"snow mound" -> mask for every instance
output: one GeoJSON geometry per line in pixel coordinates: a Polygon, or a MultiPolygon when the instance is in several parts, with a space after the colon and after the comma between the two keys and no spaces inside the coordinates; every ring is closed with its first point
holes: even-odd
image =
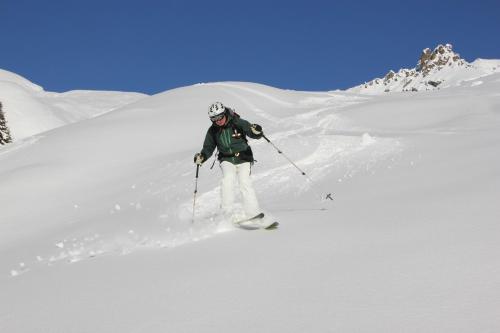
{"type": "Polygon", "coordinates": [[[43,88],[40,86],[33,83],[19,75],[2,69],[0,69],[0,82],[6,82],[13,83],[29,91],[36,92],[42,92],[43,88]]]}
{"type": "Polygon", "coordinates": [[[46,92],[39,86],[16,74],[0,69],[0,101],[13,141],[21,140],[33,135],[41,133],[71,123],[97,116],[146,97],[146,95],[135,93],[88,91],[73,91],[61,93],[46,92]]]}

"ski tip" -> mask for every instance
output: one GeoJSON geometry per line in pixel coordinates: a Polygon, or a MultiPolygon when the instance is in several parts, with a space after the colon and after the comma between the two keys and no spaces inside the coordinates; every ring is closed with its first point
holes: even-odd
{"type": "Polygon", "coordinates": [[[265,228],[265,230],[273,230],[278,228],[279,224],[277,221],[273,222],[272,224],[265,228]]]}

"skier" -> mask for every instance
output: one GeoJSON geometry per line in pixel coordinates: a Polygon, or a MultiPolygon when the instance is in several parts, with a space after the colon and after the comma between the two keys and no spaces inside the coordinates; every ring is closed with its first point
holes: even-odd
{"type": "Polygon", "coordinates": [[[251,124],[247,121],[243,119],[230,108],[226,107],[220,101],[210,105],[208,112],[209,117],[212,123],[206,134],[202,151],[194,155],[194,163],[201,166],[209,158],[217,147],[218,153],[217,157],[219,161],[223,176],[221,186],[221,206],[223,214],[229,219],[233,221],[234,186],[237,177],[242,196],[244,209],[247,218],[251,218],[261,213],[258,202],[250,177],[251,166],[254,161],[252,151],[247,141],[247,136],[256,139],[260,139],[263,135],[262,127],[257,124],[251,124]]]}

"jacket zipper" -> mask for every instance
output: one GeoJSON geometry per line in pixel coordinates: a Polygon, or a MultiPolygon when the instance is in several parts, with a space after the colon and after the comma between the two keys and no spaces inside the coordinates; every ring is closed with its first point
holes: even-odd
{"type": "MultiPolygon", "coordinates": [[[[224,130],[223,131],[223,140],[225,137],[225,144],[227,145],[230,154],[233,154],[232,150],[230,144],[231,146],[231,137],[228,130],[226,129],[224,130]]],[[[234,163],[235,162],[234,155],[231,159],[232,163],[234,163]]]]}

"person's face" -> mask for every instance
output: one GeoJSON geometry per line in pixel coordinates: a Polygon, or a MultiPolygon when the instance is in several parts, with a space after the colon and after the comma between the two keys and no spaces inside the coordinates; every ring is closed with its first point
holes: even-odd
{"type": "Polygon", "coordinates": [[[226,116],[225,115],[220,119],[216,120],[215,123],[218,126],[223,126],[225,124],[226,120],[226,116]]]}

